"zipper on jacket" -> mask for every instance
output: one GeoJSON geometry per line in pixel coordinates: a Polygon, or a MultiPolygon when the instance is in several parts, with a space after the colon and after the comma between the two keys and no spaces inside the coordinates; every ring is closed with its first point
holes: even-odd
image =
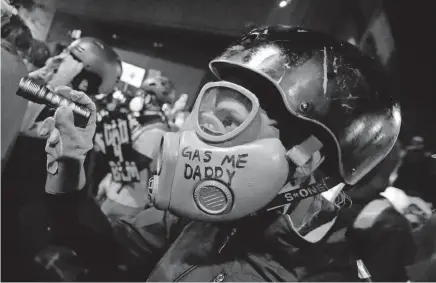
{"type": "Polygon", "coordinates": [[[214,278],[212,282],[224,282],[225,276],[227,274],[223,273],[218,274],[215,278],[214,278]]]}
{"type": "MultiPolygon", "coordinates": [[[[231,238],[235,235],[237,231],[236,228],[233,228],[230,234],[227,236],[226,237],[223,243],[219,249],[218,252],[220,254],[224,248],[228,243],[231,238]]],[[[186,270],[174,279],[174,282],[176,282],[180,281],[185,277],[191,272],[198,267],[195,265],[193,266],[192,266],[186,270]]],[[[223,282],[225,278],[225,274],[224,273],[220,273],[214,278],[212,282],[223,282]]]]}
{"type": "Polygon", "coordinates": [[[358,275],[359,279],[363,281],[361,282],[372,282],[371,275],[367,269],[365,265],[361,259],[359,259],[355,262],[357,263],[358,275]]]}
{"type": "Polygon", "coordinates": [[[236,228],[233,228],[230,234],[231,235],[226,236],[226,237],[223,243],[219,249],[218,252],[218,254],[222,254],[221,253],[224,248],[228,243],[231,238],[235,235],[237,231],[236,228]]]}

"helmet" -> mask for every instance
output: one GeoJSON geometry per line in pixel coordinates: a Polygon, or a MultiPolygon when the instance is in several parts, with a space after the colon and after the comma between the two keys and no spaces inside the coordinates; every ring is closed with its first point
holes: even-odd
{"type": "Polygon", "coordinates": [[[150,93],[154,95],[158,101],[162,103],[162,104],[166,103],[173,104],[177,99],[175,91],[175,87],[173,83],[167,78],[162,76],[155,77],[149,78],[143,81],[141,88],[150,93]]]}
{"type": "Polygon", "coordinates": [[[252,92],[257,95],[260,105],[272,119],[277,121],[281,140],[285,144],[301,132],[310,132],[322,141],[329,153],[334,152],[327,159],[334,160],[334,174],[348,184],[353,185],[377,165],[389,152],[395,144],[400,130],[401,118],[401,111],[398,103],[388,90],[385,75],[381,66],[350,43],[339,41],[323,33],[305,29],[285,26],[271,26],[254,30],[230,47],[210,63],[210,69],[217,77],[223,80],[244,75],[252,85],[252,92]]]}
{"type": "Polygon", "coordinates": [[[77,60],[83,63],[84,69],[72,82],[74,88],[77,88],[83,80],[87,80],[87,83],[94,84],[90,90],[88,87],[88,94],[109,93],[113,90],[120,78],[122,73],[122,67],[120,59],[116,52],[107,44],[95,38],[89,37],[85,37],[76,40],[70,44],[67,49],[72,56],[77,60]]]}

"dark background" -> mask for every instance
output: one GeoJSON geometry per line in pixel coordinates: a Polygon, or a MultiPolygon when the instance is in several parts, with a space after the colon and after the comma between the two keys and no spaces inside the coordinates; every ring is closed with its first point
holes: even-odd
{"type": "Polygon", "coordinates": [[[436,21],[433,12],[434,3],[431,1],[400,1],[390,0],[385,2],[385,6],[392,26],[392,30],[395,40],[397,52],[396,72],[399,92],[401,98],[403,109],[403,136],[409,136],[413,134],[419,134],[423,136],[433,152],[436,150],[436,112],[435,55],[435,51],[434,29],[436,21]]]}

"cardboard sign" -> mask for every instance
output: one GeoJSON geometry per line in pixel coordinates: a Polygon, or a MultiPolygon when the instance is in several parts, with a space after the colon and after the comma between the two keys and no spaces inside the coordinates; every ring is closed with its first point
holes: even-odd
{"type": "Polygon", "coordinates": [[[136,155],[132,147],[131,129],[130,128],[128,116],[122,113],[111,113],[108,115],[104,116],[99,124],[99,129],[102,133],[105,146],[106,156],[108,159],[114,181],[123,183],[140,182],[140,177],[136,162],[136,155]]]}
{"type": "Polygon", "coordinates": [[[124,82],[137,88],[139,88],[141,85],[144,79],[146,72],[146,70],[137,66],[125,62],[121,62],[122,64],[122,74],[120,80],[124,82]]]}

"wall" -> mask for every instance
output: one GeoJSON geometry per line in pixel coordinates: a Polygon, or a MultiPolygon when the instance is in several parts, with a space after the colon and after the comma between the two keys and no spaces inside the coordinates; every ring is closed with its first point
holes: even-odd
{"type": "Polygon", "coordinates": [[[52,21],[52,24],[46,40],[48,42],[62,42],[69,43],[71,40],[69,33],[71,30],[76,29],[86,30],[85,34],[81,34],[84,36],[91,34],[99,33],[100,29],[91,21],[85,18],[81,18],[76,16],[73,16],[58,12],[57,11],[52,21]]]}
{"type": "MultiPolygon", "coordinates": [[[[225,34],[236,35],[246,31],[247,26],[251,25],[256,26],[267,24],[279,24],[302,25],[319,30],[329,31],[338,20],[349,2],[355,2],[359,0],[293,0],[284,8],[278,8],[279,0],[149,0],[145,1],[131,0],[83,0],[79,1],[63,0],[57,0],[57,9],[63,12],[76,15],[84,15],[105,21],[118,22],[128,22],[151,26],[172,27],[225,34]]],[[[371,3],[378,0],[365,0],[371,3]]],[[[365,8],[370,5],[364,4],[365,8]]]]}
{"type": "Polygon", "coordinates": [[[215,33],[223,33],[236,35],[244,31],[246,23],[263,24],[268,13],[271,8],[277,6],[276,1],[256,0],[149,0],[145,1],[133,0],[82,0],[78,1],[68,0],[57,0],[57,10],[67,13],[78,15],[84,15],[106,21],[116,22],[127,21],[144,25],[149,25],[171,27],[182,27],[186,29],[200,30],[215,33]]]}
{"type": "Polygon", "coordinates": [[[55,0],[33,0],[35,3],[33,9],[29,10],[24,8],[20,8],[19,13],[30,29],[34,38],[41,41],[45,41],[49,32],[56,9],[55,0]]]}

